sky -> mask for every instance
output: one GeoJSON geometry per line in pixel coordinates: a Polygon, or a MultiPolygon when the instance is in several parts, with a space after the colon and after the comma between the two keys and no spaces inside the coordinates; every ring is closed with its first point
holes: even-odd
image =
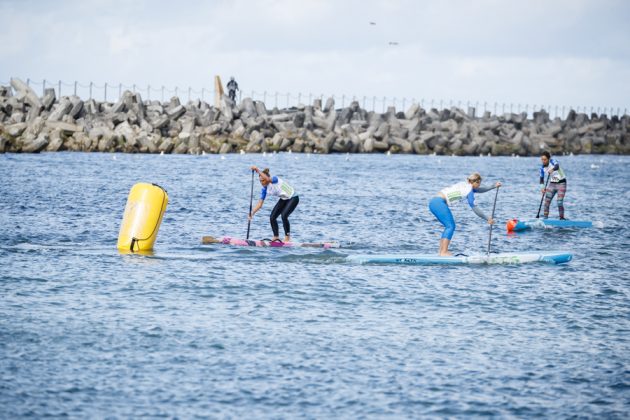
{"type": "Polygon", "coordinates": [[[368,105],[373,98],[403,98],[437,102],[495,103],[564,106],[618,107],[630,109],[630,1],[620,0],[468,0],[381,0],[300,0],[168,1],[68,0],[62,1],[0,0],[0,83],[6,83],[13,77],[37,81],[64,82],[64,91],[77,80],[80,85],[110,86],[110,95],[117,94],[117,85],[175,89],[186,100],[188,87],[197,92],[213,90],[213,76],[220,75],[224,83],[233,75],[245,96],[288,95],[307,101],[308,95],[367,98],[368,105]]]}

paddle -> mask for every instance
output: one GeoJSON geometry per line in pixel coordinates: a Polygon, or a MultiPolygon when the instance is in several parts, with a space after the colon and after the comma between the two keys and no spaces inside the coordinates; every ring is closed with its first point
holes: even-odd
{"type": "Polygon", "coordinates": [[[540,213],[544,199],[546,192],[547,187],[550,177],[550,175],[549,174],[545,183],[544,190],[542,194],[541,200],[538,211],[536,217],[537,218],[539,218],[540,213]]]}
{"type": "MultiPolygon", "coordinates": [[[[499,190],[500,187],[496,187],[496,191],[494,201],[491,219],[494,221],[495,213],[497,198],[499,190]]],[[[487,255],[489,257],[491,245],[491,241],[493,225],[492,223],[490,226],[487,255]]]]}
{"type": "MultiPolygon", "coordinates": [[[[254,176],[254,170],[252,170],[251,188],[250,197],[249,215],[251,218],[252,208],[253,196],[254,176]]],[[[250,230],[251,220],[252,219],[248,218],[248,222],[246,240],[250,239],[249,238],[250,230]]]]}

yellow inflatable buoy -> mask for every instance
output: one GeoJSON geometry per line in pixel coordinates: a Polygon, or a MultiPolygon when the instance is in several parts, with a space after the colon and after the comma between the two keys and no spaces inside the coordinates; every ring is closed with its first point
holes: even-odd
{"type": "Polygon", "coordinates": [[[127,201],[119,234],[117,246],[119,250],[135,252],[138,251],[148,251],[152,250],[168,201],[168,194],[163,188],[156,184],[138,183],[131,188],[127,201]]]}

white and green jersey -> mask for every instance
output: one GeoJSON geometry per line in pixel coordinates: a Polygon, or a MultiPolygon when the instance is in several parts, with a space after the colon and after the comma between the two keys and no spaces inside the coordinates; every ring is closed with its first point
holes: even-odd
{"type": "Polygon", "coordinates": [[[283,200],[288,200],[296,195],[295,189],[286,182],[280,178],[273,176],[271,179],[271,183],[266,186],[262,188],[261,195],[261,200],[265,199],[267,195],[276,196],[283,200]]]}
{"type": "Polygon", "coordinates": [[[464,181],[445,188],[440,191],[446,198],[447,203],[450,207],[454,203],[458,202],[465,198],[472,209],[474,206],[474,192],[471,184],[464,181]]]}
{"type": "Polygon", "coordinates": [[[566,177],[564,172],[562,168],[560,167],[559,162],[552,158],[549,162],[548,166],[540,165],[540,184],[544,184],[544,179],[546,170],[551,166],[555,170],[550,174],[550,178],[549,182],[554,183],[558,183],[564,181],[566,182],[566,177]]]}

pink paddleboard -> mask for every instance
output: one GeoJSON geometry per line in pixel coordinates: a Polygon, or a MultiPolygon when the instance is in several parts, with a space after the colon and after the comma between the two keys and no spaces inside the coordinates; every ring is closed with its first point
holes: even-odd
{"type": "Polygon", "coordinates": [[[237,246],[271,247],[304,247],[323,248],[327,249],[332,248],[339,248],[339,243],[335,242],[309,243],[283,242],[279,241],[259,240],[250,240],[228,237],[215,238],[210,236],[205,236],[201,239],[203,244],[219,244],[237,246]]]}

